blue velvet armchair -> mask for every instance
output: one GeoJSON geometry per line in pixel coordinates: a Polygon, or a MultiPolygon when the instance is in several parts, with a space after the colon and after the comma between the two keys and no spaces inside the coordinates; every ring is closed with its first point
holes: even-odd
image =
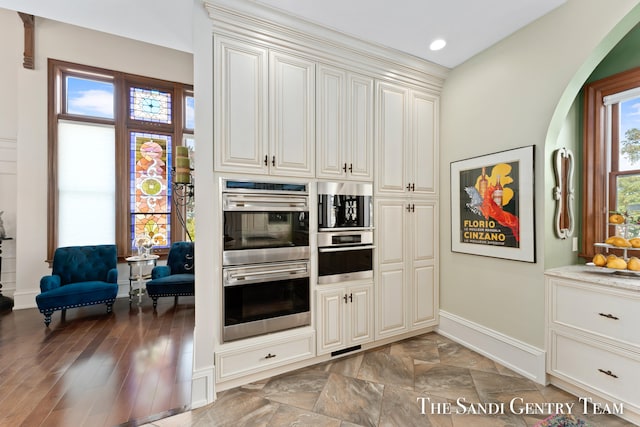
{"type": "Polygon", "coordinates": [[[190,296],[194,295],[194,284],[195,280],[194,271],[194,242],[174,242],[170,248],[166,265],[154,267],[152,271],[152,280],[146,283],[147,294],[153,299],[154,312],[157,307],[157,301],[159,297],[171,296],[175,297],[174,303],[177,304],[178,296],[190,296]]]}
{"type": "Polygon", "coordinates": [[[40,283],[41,293],[36,296],[36,302],[40,312],[44,314],[45,325],[49,326],[53,312],[61,309],[64,316],[66,309],[84,306],[105,303],[107,307],[107,313],[111,313],[118,291],[117,276],[117,254],[115,245],[96,245],[94,246],[80,246],[60,247],[54,252],[52,275],[42,277],[40,283]]]}

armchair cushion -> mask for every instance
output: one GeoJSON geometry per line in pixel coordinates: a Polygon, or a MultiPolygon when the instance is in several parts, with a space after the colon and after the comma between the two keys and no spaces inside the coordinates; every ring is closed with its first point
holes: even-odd
{"type": "Polygon", "coordinates": [[[51,316],[54,311],[94,304],[105,303],[109,314],[118,292],[117,275],[117,258],[115,245],[96,245],[94,246],[79,246],[63,247],[56,249],[53,261],[52,275],[42,277],[40,281],[41,293],[36,296],[36,302],[40,311],[45,315],[45,325],[49,325],[51,321],[51,316]]]}
{"type": "Polygon", "coordinates": [[[106,303],[108,300],[113,302],[117,294],[117,285],[105,282],[91,281],[89,282],[80,282],[59,287],[36,296],[36,301],[41,312],[48,309],[57,310],[101,303],[106,303]]]}

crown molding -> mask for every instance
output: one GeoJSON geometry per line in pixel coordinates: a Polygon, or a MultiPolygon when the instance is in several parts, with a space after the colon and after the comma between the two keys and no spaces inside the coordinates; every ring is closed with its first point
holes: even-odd
{"type": "Polygon", "coordinates": [[[245,37],[255,43],[261,43],[267,46],[291,49],[308,55],[319,60],[371,73],[373,71],[381,78],[410,84],[440,92],[450,69],[388,47],[366,41],[318,24],[251,1],[243,0],[204,0],[203,2],[212,21],[212,32],[230,36],[245,37]]]}

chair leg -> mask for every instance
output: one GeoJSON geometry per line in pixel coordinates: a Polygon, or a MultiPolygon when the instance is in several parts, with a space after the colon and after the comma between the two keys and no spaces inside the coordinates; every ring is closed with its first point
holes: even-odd
{"type": "Polygon", "coordinates": [[[153,303],[153,307],[155,313],[157,306],[158,298],[159,297],[155,296],[153,298],[152,296],[153,303]]]}
{"type": "Polygon", "coordinates": [[[174,298],[174,305],[177,305],[178,303],[178,298],[177,294],[174,298]]]}
{"type": "Polygon", "coordinates": [[[110,303],[106,303],[107,308],[107,312],[108,314],[112,313],[113,302],[108,302],[110,303]]]}
{"type": "Polygon", "coordinates": [[[48,310],[43,313],[44,315],[44,320],[46,327],[50,327],[49,326],[51,322],[51,318],[53,311],[54,310],[48,310]]]}

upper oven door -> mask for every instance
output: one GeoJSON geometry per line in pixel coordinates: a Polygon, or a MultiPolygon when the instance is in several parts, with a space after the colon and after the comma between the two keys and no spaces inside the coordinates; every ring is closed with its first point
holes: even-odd
{"type": "Polygon", "coordinates": [[[309,257],[309,216],[307,198],[303,196],[299,196],[236,194],[223,194],[224,233],[223,240],[224,247],[223,258],[223,265],[234,265],[252,263],[305,259],[309,257]]]}
{"type": "Polygon", "coordinates": [[[319,231],[342,229],[367,229],[372,227],[372,184],[350,183],[334,183],[322,182],[318,184],[318,219],[319,231]]]}

